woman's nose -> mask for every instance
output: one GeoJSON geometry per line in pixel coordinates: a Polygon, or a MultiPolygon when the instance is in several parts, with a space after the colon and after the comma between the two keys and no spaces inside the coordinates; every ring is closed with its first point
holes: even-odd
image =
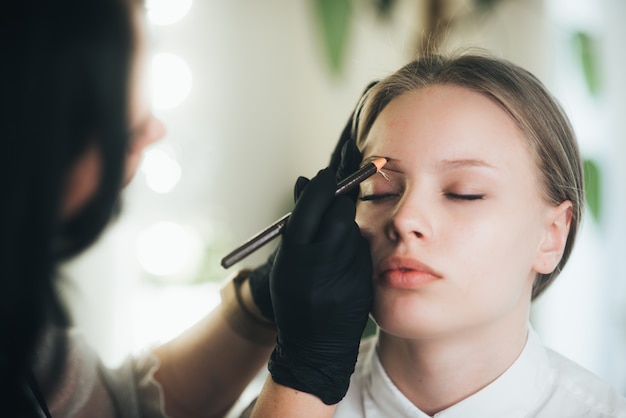
{"type": "Polygon", "coordinates": [[[165,136],[166,130],[164,123],[160,119],[153,115],[148,125],[144,134],[145,136],[146,145],[153,144],[161,139],[165,136]]]}
{"type": "Polygon", "coordinates": [[[130,144],[130,150],[133,152],[142,152],[147,147],[157,142],[165,136],[166,130],[162,121],[152,114],[150,114],[136,130],[131,133],[130,144]]]}
{"type": "Polygon", "coordinates": [[[428,239],[431,235],[432,227],[426,200],[420,198],[419,194],[415,191],[409,191],[404,194],[394,209],[388,221],[386,228],[386,232],[389,238],[395,241],[399,240],[428,239]]]}

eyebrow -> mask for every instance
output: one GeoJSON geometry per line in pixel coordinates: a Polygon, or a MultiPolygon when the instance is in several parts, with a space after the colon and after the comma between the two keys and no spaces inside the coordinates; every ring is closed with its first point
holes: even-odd
{"type": "Polygon", "coordinates": [[[442,160],[438,165],[442,171],[464,168],[475,168],[473,167],[482,168],[486,168],[496,170],[498,168],[490,164],[483,160],[477,159],[456,159],[454,160],[442,160]]]}
{"type": "MultiPolygon", "coordinates": [[[[444,160],[437,163],[437,168],[441,171],[449,171],[457,169],[470,168],[484,168],[494,170],[499,170],[496,166],[492,165],[481,159],[467,158],[460,159],[444,160]]],[[[362,164],[364,165],[378,158],[382,157],[387,158],[388,162],[384,169],[387,171],[398,171],[398,169],[394,169],[394,162],[399,160],[390,157],[374,155],[364,159],[362,164]]]]}

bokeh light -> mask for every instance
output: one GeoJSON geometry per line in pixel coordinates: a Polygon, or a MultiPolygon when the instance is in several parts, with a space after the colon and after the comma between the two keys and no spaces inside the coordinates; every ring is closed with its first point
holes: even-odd
{"type": "Polygon", "coordinates": [[[146,3],[147,15],[151,22],[157,25],[169,25],[180,21],[189,11],[192,4],[192,0],[147,0],[146,3]]]}
{"type": "Polygon", "coordinates": [[[192,81],[192,73],[186,62],[176,55],[169,53],[158,53],[153,56],[152,63],[152,72],[151,77],[153,104],[155,108],[162,109],[168,109],[178,106],[188,95],[191,89],[192,81]]]}
{"type": "Polygon", "coordinates": [[[149,188],[158,193],[167,193],[171,191],[181,179],[182,173],[180,165],[172,148],[163,144],[157,144],[146,150],[140,169],[140,171],[144,174],[146,182],[149,188]]]}
{"type": "Polygon", "coordinates": [[[142,268],[149,273],[156,276],[170,276],[169,279],[175,279],[177,275],[190,274],[199,264],[202,258],[203,250],[202,240],[195,231],[178,223],[167,221],[160,221],[151,225],[140,233],[136,244],[137,258],[142,268]]]}

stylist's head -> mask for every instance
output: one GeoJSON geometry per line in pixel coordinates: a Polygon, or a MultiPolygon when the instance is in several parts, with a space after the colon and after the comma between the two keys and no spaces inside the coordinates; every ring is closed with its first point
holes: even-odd
{"type": "Polygon", "coordinates": [[[164,127],[151,115],[145,91],[146,50],[140,1],[136,0],[34,0],[10,2],[4,6],[0,21],[0,47],[4,61],[0,68],[0,129],[3,148],[0,175],[3,184],[0,211],[0,251],[2,270],[0,296],[1,345],[0,367],[21,367],[29,354],[45,311],[42,306],[55,305],[51,281],[56,263],[84,249],[95,240],[115,212],[121,187],[132,177],[144,148],[162,136],[164,127]]]}
{"type": "Polygon", "coordinates": [[[98,235],[114,212],[121,186],[129,181],[137,167],[143,148],[163,136],[163,126],[151,115],[146,92],[146,43],[139,0],[63,0],[52,2],[36,1],[28,6],[20,7],[13,20],[2,25],[8,36],[10,63],[1,80],[9,94],[3,95],[6,102],[2,117],[2,131],[9,143],[12,173],[16,174],[14,186],[19,197],[14,202],[23,217],[47,223],[45,234],[54,236],[53,253],[62,257],[72,255],[88,246],[98,235]]]}
{"type": "MultiPolygon", "coordinates": [[[[131,181],[135,174],[140,163],[145,148],[160,139],[164,134],[164,126],[152,113],[149,101],[147,69],[148,60],[146,36],[144,25],[143,13],[138,13],[141,2],[137,0],[126,0],[130,9],[130,21],[132,29],[132,46],[129,73],[127,77],[128,82],[127,125],[126,151],[122,181],[123,186],[131,181]]],[[[101,175],[101,157],[96,144],[89,144],[88,148],[74,164],[68,175],[65,191],[61,205],[61,218],[70,219],[94,197],[100,185],[101,175]]]]}

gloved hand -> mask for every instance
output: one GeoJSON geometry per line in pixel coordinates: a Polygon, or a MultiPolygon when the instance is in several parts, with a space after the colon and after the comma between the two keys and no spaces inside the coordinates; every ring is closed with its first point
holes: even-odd
{"type": "MultiPolygon", "coordinates": [[[[354,109],[341,134],[337,144],[331,156],[329,166],[336,174],[336,182],[340,181],[359,169],[362,160],[362,156],[355,143],[356,137],[355,126],[358,121],[358,109],[354,109]]],[[[277,250],[274,250],[269,256],[265,263],[252,270],[249,276],[250,287],[253,299],[255,303],[265,318],[274,322],[274,315],[269,287],[269,276],[273,265],[277,250]]],[[[344,195],[350,197],[355,203],[358,196],[358,188],[355,188],[344,195]]],[[[296,187],[295,194],[295,200],[307,181],[303,178],[296,187]]],[[[364,96],[378,81],[374,81],[367,86],[363,93],[364,96]]]]}
{"type": "Polygon", "coordinates": [[[296,194],[299,198],[283,233],[270,276],[270,290],[278,332],[277,343],[269,363],[269,370],[276,383],[314,394],[327,404],[337,403],[345,396],[356,361],[361,337],[368,318],[373,296],[371,280],[372,270],[369,247],[354,220],[356,204],[347,196],[334,197],[336,183],[334,170],[328,168],[321,171],[310,182],[301,177],[296,184],[296,194]]]}

